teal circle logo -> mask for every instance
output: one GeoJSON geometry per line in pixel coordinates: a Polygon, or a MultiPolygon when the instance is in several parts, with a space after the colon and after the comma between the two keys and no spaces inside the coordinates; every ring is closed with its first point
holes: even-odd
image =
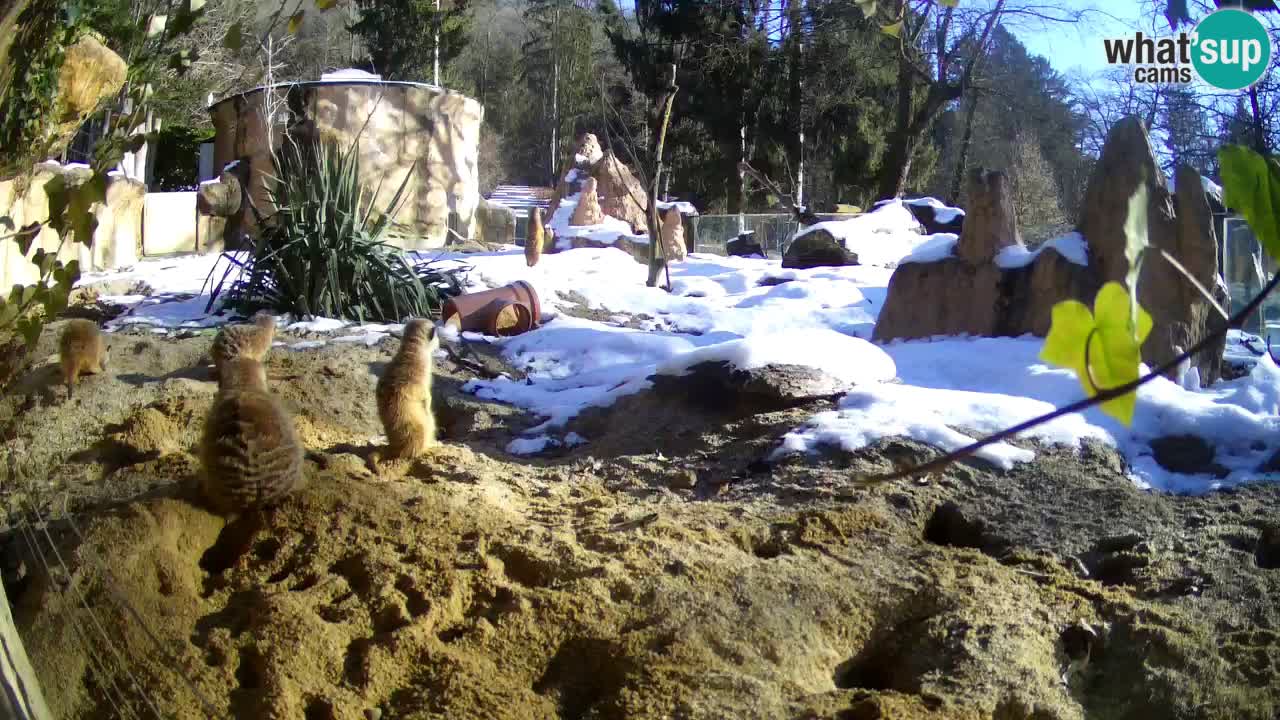
{"type": "Polygon", "coordinates": [[[1258,82],[1269,68],[1272,50],[1269,36],[1263,24],[1249,12],[1237,9],[1225,9],[1214,12],[1200,21],[1192,35],[1192,61],[1195,69],[1203,81],[1217,88],[1232,91],[1247,88],[1258,82]]]}

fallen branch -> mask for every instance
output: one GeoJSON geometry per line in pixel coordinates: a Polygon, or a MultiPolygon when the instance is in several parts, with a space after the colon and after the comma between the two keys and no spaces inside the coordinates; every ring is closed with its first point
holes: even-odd
{"type": "Polygon", "coordinates": [[[797,205],[792,195],[784,192],[771,180],[758,171],[751,167],[749,163],[743,161],[738,163],[738,170],[748,175],[763,186],[770,192],[781,199],[784,204],[801,225],[806,227],[821,222],[819,218],[806,208],[797,205]]]}

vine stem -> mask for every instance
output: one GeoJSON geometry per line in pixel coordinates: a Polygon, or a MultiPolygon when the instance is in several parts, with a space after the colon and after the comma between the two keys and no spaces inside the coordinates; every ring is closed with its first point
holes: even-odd
{"type": "Polygon", "coordinates": [[[1261,306],[1265,299],[1280,283],[1280,272],[1277,272],[1255,297],[1218,330],[1208,335],[1186,351],[1143,376],[1124,384],[1109,389],[995,433],[925,463],[881,475],[862,475],[854,481],[858,486],[867,486],[889,482],[918,474],[937,471],[984,448],[1066,415],[1082,411],[1131,392],[1172,370],[1226,334],[1230,327],[1237,325],[1261,306]]]}

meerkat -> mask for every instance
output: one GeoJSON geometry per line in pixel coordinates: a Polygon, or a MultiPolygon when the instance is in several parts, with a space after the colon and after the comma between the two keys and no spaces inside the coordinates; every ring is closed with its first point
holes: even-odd
{"type": "Polygon", "coordinates": [[[260,361],[244,356],[227,360],[220,370],[218,394],[206,420],[200,450],[202,469],[200,491],[213,508],[223,514],[239,513],[263,507],[302,487],[304,451],[291,416],[267,388],[265,371],[260,361]]]}
{"type": "Polygon", "coordinates": [[[432,393],[433,356],[440,343],[434,327],[428,320],[416,319],[406,324],[400,348],[378,381],[376,391],[378,411],[388,439],[388,457],[408,458],[420,455],[437,442],[436,423],[431,407],[432,393]]]}
{"type": "Polygon", "coordinates": [[[529,267],[535,266],[539,260],[543,251],[544,233],[541,208],[533,207],[527,227],[527,235],[525,243],[525,256],[529,267]]]}
{"type": "Polygon", "coordinates": [[[68,322],[60,336],[60,363],[69,398],[81,374],[98,374],[105,371],[108,361],[108,353],[104,339],[99,328],[94,322],[83,319],[76,319],[68,322]]]}
{"type": "Polygon", "coordinates": [[[211,375],[215,380],[219,378],[222,366],[232,359],[238,357],[245,357],[259,361],[264,361],[273,341],[276,328],[275,318],[267,314],[258,315],[252,324],[229,325],[221,329],[214,340],[210,352],[213,368],[211,375]]]}

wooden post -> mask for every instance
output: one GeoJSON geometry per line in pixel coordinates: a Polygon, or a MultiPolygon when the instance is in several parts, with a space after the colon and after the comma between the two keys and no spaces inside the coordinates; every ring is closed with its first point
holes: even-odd
{"type": "Polygon", "coordinates": [[[16,629],[7,597],[0,582],[0,684],[3,688],[0,698],[0,718],[19,720],[52,720],[52,716],[45,701],[35,674],[16,629]]]}

